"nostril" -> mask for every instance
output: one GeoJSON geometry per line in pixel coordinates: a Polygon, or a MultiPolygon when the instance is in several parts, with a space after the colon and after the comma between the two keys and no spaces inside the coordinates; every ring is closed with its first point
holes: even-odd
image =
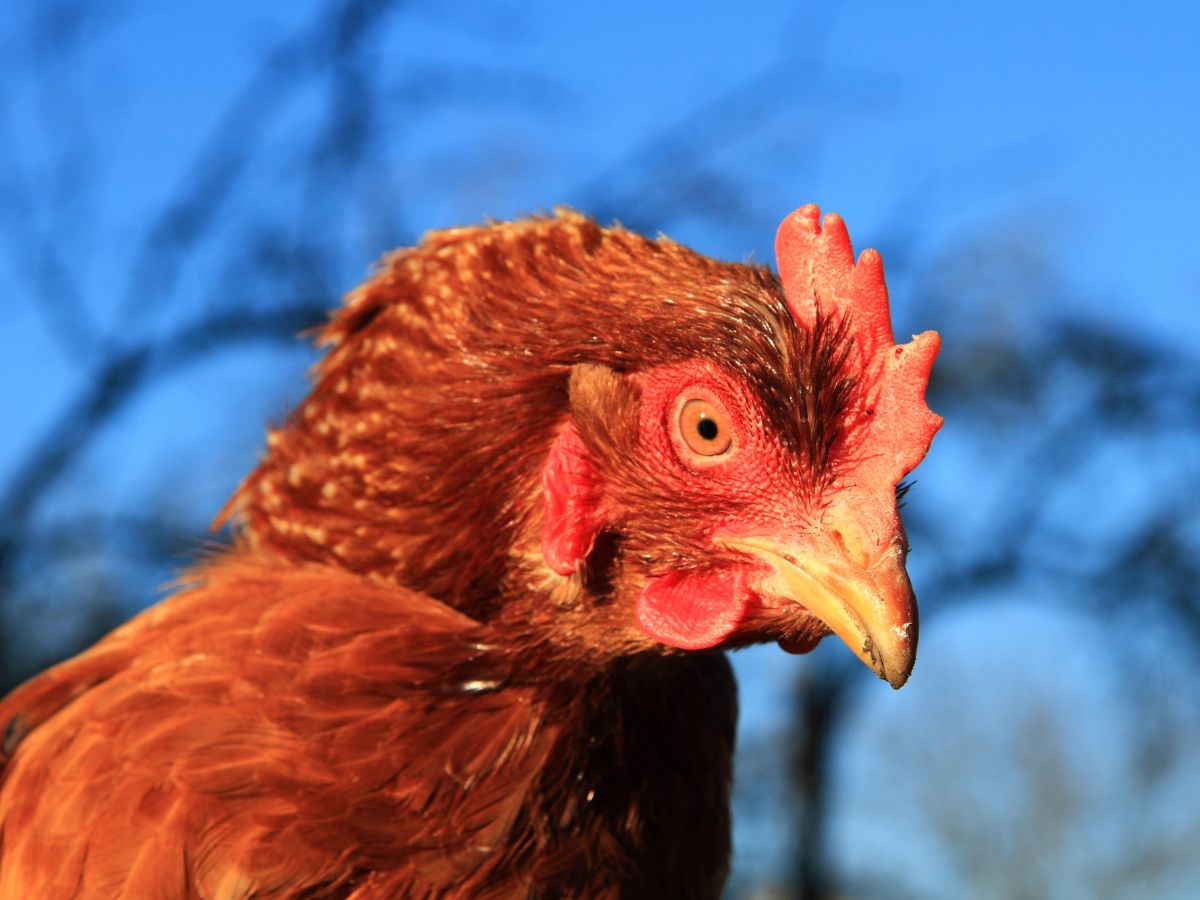
{"type": "Polygon", "coordinates": [[[849,562],[865,570],[871,567],[874,559],[863,536],[854,531],[835,528],[830,532],[835,544],[849,562]]]}
{"type": "Polygon", "coordinates": [[[845,555],[849,555],[845,540],[841,531],[837,529],[833,529],[831,533],[836,545],[845,555]]]}

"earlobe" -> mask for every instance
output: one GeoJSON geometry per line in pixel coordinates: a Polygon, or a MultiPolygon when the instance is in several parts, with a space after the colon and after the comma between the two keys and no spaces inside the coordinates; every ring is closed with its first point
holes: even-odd
{"type": "Polygon", "coordinates": [[[568,420],[561,429],[546,460],[542,475],[544,510],[541,539],[543,557],[551,569],[561,575],[569,575],[575,572],[588,556],[603,523],[599,510],[602,488],[601,478],[572,420],[568,420]]]}
{"type": "Polygon", "coordinates": [[[601,364],[581,363],[573,366],[568,385],[570,416],[559,432],[545,462],[542,475],[544,514],[541,536],[543,556],[551,569],[564,576],[574,573],[587,558],[605,521],[601,506],[604,484],[602,466],[630,456],[637,439],[637,427],[640,393],[632,380],[601,364]]]}

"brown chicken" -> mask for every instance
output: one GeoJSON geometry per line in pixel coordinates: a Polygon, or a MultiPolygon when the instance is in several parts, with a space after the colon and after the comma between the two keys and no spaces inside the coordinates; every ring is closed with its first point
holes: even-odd
{"type": "Polygon", "coordinates": [[[769,639],[803,652],[831,631],[895,688],[912,668],[918,629],[895,486],[920,460],[940,422],[922,400],[938,336],[894,346],[879,256],[868,250],[855,262],[842,220],[806,206],[782,222],[776,247],[781,281],[765,268],[715,262],[674,243],[597,225],[577,213],[433,233],[417,248],[396,252],[332,319],[312,393],[268,440],[267,454],[221,515],[236,522],[234,545],[191,571],[181,590],[76,657],[23,685],[0,704],[0,898],[500,897],[717,897],[730,854],[728,799],[736,689],[723,649],[769,639]]]}

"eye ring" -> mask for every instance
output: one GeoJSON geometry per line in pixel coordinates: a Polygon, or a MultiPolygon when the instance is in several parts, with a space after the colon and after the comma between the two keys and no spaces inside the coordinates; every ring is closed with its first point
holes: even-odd
{"type": "Polygon", "coordinates": [[[735,432],[731,418],[722,405],[714,398],[692,391],[684,394],[677,405],[676,434],[688,461],[701,464],[710,464],[724,461],[733,452],[735,432]]]}

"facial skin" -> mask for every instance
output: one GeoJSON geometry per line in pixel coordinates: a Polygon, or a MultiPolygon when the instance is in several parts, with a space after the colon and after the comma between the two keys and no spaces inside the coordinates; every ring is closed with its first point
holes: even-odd
{"type": "MultiPolygon", "coordinates": [[[[738,376],[707,360],[694,360],[657,367],[635,376],[618,376],[606,370],[605,379],[634,379],[637,397],[637,420],[624,423],[637,431],[624,454],[588,477],[600,509],[591,518],[623,533],[627,552],[648,562],[648,573],[634,609],[641,630],[664,645],[692,650],[774,639],[793,653],[809,650],[827,633],[837,633],[877,674],[897,686],[911,670],[916,634],[915,603],[903,564],[906,544],[899,520],[882,554],[871,555],[871,544],[853,519],[853,509],[838,501],[847,488],[840,480],[818,480],[770,428],[753,390],[738,376]]],[[[894,493],[882,499],[895,507],[894,493]]]]}

